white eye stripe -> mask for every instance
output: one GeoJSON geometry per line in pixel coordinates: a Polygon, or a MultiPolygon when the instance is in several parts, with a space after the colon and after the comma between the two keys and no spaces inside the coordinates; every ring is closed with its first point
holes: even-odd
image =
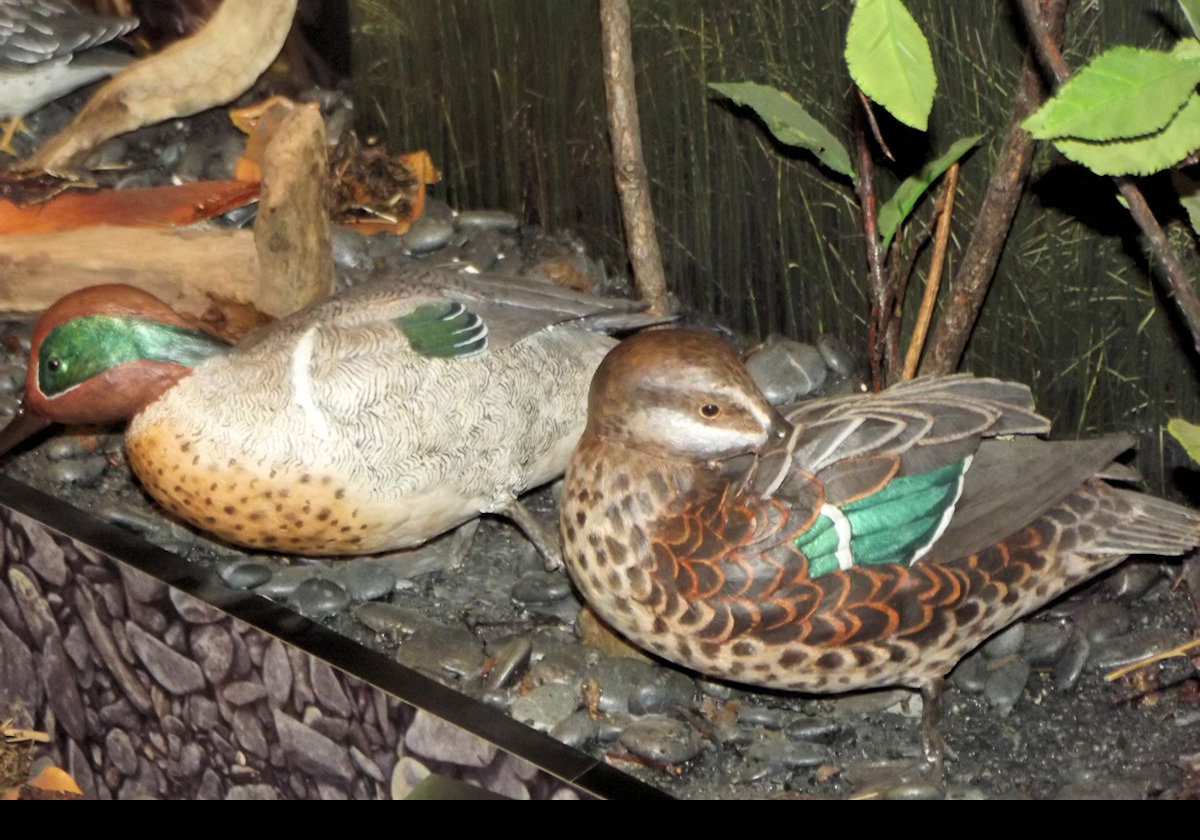
{"type": "Polygon", "coordinates": [[[675,448],[696,455],[706,457],[724,456],[744,452],[761,445],[765,442],[766,435],[762,428],[745,427],[737,428],[712,423],[693,413],[682,413],[671,409],[657,408],[646,411],[650,429],[657,429],[675,448]]]}

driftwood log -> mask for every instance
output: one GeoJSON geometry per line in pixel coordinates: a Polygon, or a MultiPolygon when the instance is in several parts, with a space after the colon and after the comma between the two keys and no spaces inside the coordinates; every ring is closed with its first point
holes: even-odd
{"type": "Polygon", "coordinates": [[[0,311],[10,315],[39,313],[64,294],[84,286],[107,282],[126,282],[154,293],[186,315],[235,330],[251,309],[278,318],[332,291],[333,274],[329,224],[324,199],[326,144],[323,120],[315,108],[300,107],[283,119],[264,151],[261,207],[254,231],[185,228],[161,229],[108,226],[43,234],[0,235],[0,311]]]}

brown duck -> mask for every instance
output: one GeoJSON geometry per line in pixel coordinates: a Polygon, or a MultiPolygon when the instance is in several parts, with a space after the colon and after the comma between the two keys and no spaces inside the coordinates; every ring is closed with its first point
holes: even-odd
{"type": "Polygon", "coordinates": [[[1130,475],[1111,461],[1131,443],[1122,436],[1079,442],[1048,442],[1029,437],[1049,430],[1025,386],[963,375],[915,380],[872,394],[804,402],[779,412],[768,404],[731,348],[709,334],[680,330],[644,333],[622,342],[600,365],[590,389],[588,424],[567,468],[560,522],[567,568],[590,605],[614,628],[654,654],[706,674],[764,687],[824,693],[897,685],[921,689],[926,698],[926,753],[935,761],[941,754],[935,724],[942,680],[961,658],[994,632],[1134,553],[1177,555],[1200,543],[1200,515],[1174,503],[1106,483],[1130,475]]]}

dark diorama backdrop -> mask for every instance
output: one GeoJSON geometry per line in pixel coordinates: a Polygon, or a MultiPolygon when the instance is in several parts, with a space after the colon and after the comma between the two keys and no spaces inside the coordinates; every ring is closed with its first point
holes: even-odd
{"type": "MultiPolygon", "coordinates": [[[[819,168],[810,156],[780,147],[757,121],[707,89],[710,82],[752,80],[787,90],[850,145],[850,80],[841,55],[851,0],[763,0],[739,5],[710,0],[632,0],[633,38],[643,139],[669,284],[684,303],[753,338],[775,331],[810,341],[823,331],[835,332],[866,358],[866,266],[857,204],[850,184],[819,168]]],[[[528,223],[576,231],[611,267],[626,269],[606,128],[597,3],[548,0],[357,0],[351,4],[354,92],[361,126],[384,136],[394,149],[427,148],[445,176],[434,192],[454,206],[510,209],[528,223]]],[[[962,369],[1029,382],[1060,438],[1124,429],[1140,435],[1139,467],[1154,490],[1187,491],[1195,481],[1184,456],[1160,432],[1169,416],[1200,418],[1199,369],[1176,328],[1173,311],[1153,284],[1132,223],[1117,202],[1114,187],[1042,146],[962,369]]],[[[881,195],[957,138],[986,131],[984,142],[963,164],[947,276],[952,278],[1003,136],[1020,68],[1023,37],[1015,4],[909,0],[908,6],[930,40],[938,76],[937,96],[927,137],[890,121],[883,125],[898,162],[879,171],[881,195]]],[[[1188,29],[1174,0],[1104,3],[1072,2],[1064,39],[1064,54],[1073,68],[1114,43],[1164,48],[1188,29]]],[[[1156,211],[1195,273],[1194,243],[1163,175],[1145,185],[1156,211]]],[[[912,218],[925,225],[932,202],[927,199],[912,218]]]]}

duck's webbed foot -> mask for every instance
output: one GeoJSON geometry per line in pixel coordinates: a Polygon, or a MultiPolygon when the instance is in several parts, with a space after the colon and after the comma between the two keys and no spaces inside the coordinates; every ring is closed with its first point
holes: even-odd
{"type": "Polygon", "coordinates": [[[497,511],[511,519],[524,533],[543,557],[547,571],[556,571],[564,569],[560,540],[557,530],[515,498],[502,509],[497,511]]]}

